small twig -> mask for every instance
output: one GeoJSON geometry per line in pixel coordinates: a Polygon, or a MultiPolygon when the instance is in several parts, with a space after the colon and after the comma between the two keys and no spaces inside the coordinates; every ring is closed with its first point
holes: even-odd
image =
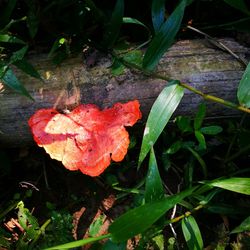
{"type": "Polygon", "coordinates": [[[30,182],[26,181],[21,181],[20,183],[19,181],[19,185],[23,188],[25,188],[29,189],[30,187],[34,190],[39,191],[39,190],[35,185],[30,182]]]}
{"type": "Polygon", "coordinates": [[[45,183],[47,189],[50,190],[50,187],[48,182],[46,168],[44,160],[43,161],[43,171],[45,183]]]}
{"type": "MultiPolygon", "coordinates": [[[[225,161],[223,162],[228,162],[228,159],[230,155],[232,148],[238,136],[238,132],[234,134],[234,136],[231,141],[229,146],[225,157],[225,161]]],[[[246,114],[244,114],[240,121],[239,125],[236,127],[240,128],[242,125],[246,117],[246,114]]]]}
{"type": "Polygon", "coordinates": [[[186,213],[182,215],[174,218],[167,222],[171,224],[174,223],[178,222],[184,218],[189,216],[195,212],[203,208],[205,206],[201,204],[199,205],[192,210],[190,211],[184,212],[186,213]]]}
{"type": "Polygon", "coordinates": [[[240,57],[236,54],[224,44],[216,39],[212,37],[206,33],[203,32],[198,29],[193,27],[189,25],[188,24],[187,28],[196,32],[204,36],[210,43],[223,50],[227,52],[237,59],[237,60],[241,63],[246,67],[248,63],[247,64],[246,60],[240,57]]]}

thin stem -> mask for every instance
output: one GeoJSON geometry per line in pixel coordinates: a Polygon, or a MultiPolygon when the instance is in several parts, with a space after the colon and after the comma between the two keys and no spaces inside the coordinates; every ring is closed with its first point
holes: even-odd
{"type": "MultiPolygon", "coordinates": [[[[187,89],[192,92],[201,96],[206,100],[215,102],[223,105],[227,107],[241,111],[248,113],[250,113],[250,109],[246,108],[242,106],[215,96],[206,94],[195,88],[191,86],[186,83],[182,82],[178,83],[184,88],[187,89]]],[[[166,81],[170,81],[172,79],[168,76],[166,76],[150,71],[147,70],[138,65],[127,61],[122,58],[118,57],[115,52],[112,52],[112,56],[114,57],[124,65],[129,68],[133,70],[137,70],[143,73],[144,75],[152,77],[156,79],[161,79],[166,81]]]]}
{"type": "Polygon", "coordinates": [[[230,157],[226,159],[225,163],[227,163],[233,160],[238,157],[242,154],[250,150],[250,144],[248,144],[248,145],[244,147],[236,153],[231,156],[230,157]]]}
{"type": "Polygon", "coordinates": [[[191,211],[184,212],[186,213],[182,215],[174,218],[169,221],[168,220],[168,224],[169,224],[175,223],[183,219],[184,218],[189,216],[195,212],[203,208],[205,206],[201,204],[200,204],[191,211]]]}

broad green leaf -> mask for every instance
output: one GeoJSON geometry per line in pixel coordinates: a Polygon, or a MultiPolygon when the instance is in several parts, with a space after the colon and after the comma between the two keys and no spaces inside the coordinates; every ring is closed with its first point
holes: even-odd
{"type": "Polygon", "coordinates": [[[235,192],[243,194],[250,195],[250,178],[242,178],[235,177],[231,178],[222,180],[217,180],[207,183],[212,186],[217,187],[235,192]]]}
{"type": "Polygon", "coordinates": [[[1,26],[7,24],[10,19],[11,16],[16,5],[17,1],[18,0],[10,0],[6,1],[6,7],[1,9],[0,16],[0,29],[2,28],[1,26]]]}
{"type": "Polygon", "coordinates": [[[250,108],[250,63],[249,63],[245,71],[239,84],[238,90],[237,92],[237,96],[240,104],[247,107],[248,108],[250,108]]]}
{"type": "Polygon", "coordinates": [[[173,80],[165,87],[157,98],[152,107],[146,123],[146,128],[145,126],[144,132],[139,159],[139,166],[145,158],[148,153],[160,135],[172,115],[176,109],[182,98],[184,94],[184,89],[180,86],[178,81],[173,80]]]}
{"type": "Polygon", "coordinates": [[[65,244],[59,245],[52,247],[50,247],[42,250],[54,250],[69,249],[77,247],[79,247],[92,243],[105,239],[110,237],[110,234],[105,234],[107,235],[104,235],[96,237],[88,238],[71,242],[65,244]]]}
{"type": "Polygon", "coordinates": [[[238,208],[238,207],[220,202],[221,203],[215,204],[211,204],[207,207],[207,211],[211,212],[212,213],[218,214],[222,214],[226,216],[230,216],[237,217],[244,215],[249,215],[249,212],[246,210],[243,211],[238,208]]]}
{"type": "Polygon", "coordinates": [[[184,12],[186,5],[186,0],[181,0],[180,4],[179,4],[173,12],[168,18],[161,26],[159,30],[155,35],[150,44],[149,47],[146,52],[143,61],[143,67],[148,70],[152,70],[155,68],[162,56],[171,45],[173,42],[176,35],[179,30],[182,20],[184,13],[184,12]]]}
{"type": "Polygon", "coordinates": [[[163,187],[161,178],[159,173],[156,159],[153,147],[152,146],[150,153],[149,163],[149,167],[145,185],[145,202],[148,203],[161,200],[164,198],[164,189],[163,187]]]}
{"type": "Polygon", "coordinates": [[[111,234],[111,239],[115,242],[122,242],[127,240],[132,237],[145,231],[146,230],[161,217],[170,209],[178,203],[182,201],[187,196],[191,195],[194,189],[188,189],[178,194],[167,197],[160,201],[148,203],[139,207],[130,210],[118,218],[110,225],[109,230],[111,234]]]}
{"type": "Polygon", "coordinates": [[[224,2],[225,2],[234,8],[238,9],[239,10],[248,15],[250,15],[250,11],[248,11],[248,9],[247,5],[246,5],[244,0],[224,0],[224,2]]]}
{"type": "Polygon", "coordinates": [[[194,122],[194,128],[195,130],[199,130],[200,129],[206,114],[206,105],[203,103],[199,105],[198,110],[195,117],[194,122]]]}
{"type": "Polygon", "coordinates": [[[160,28],[164,21],[165,9],[165,4],[166,0],[153,0],[152,3],[151,11],[152,17],[152,21],[155,32],[156,33],[158,32],[160,28]]]}
{"type": "Polygon", "coordinates": [[[0,42],[13,43],[24,44],[26,43],[22,40],[14,36],[13,36],[6,34],[0,34],[0,42]]]}
{"type": "Polygon", "coordinates": [[[102,46],[105,48],[112,48],[119,34],[122,23],[122,21],[124,10],[124,0],[117,0],[112,16],[107,26],[106,27],[103,38],[102,46]]]}
{"type": "Polygon", "coordinates": [[[38,79],[42,79],[40,75],[36,69],[25,59],[21,59],[23,60],[17,61],[14,63],[13,64],[27,74],[38,79]]]}
{"type": "Polygon", "coordinates": [[[17,78],[14,73],[9,67],[2,78],[3,83],[13,89],[18,93],[27,97],[33,100],[34,100],[30,95],[23,85],[22,84],[17,78]]]}
{"type": "Polygon", "coordinates": [[[240,233],[246,231],[250,231],[250,216],[248,217],[238,226],[231,231],[231,233],[240,233]]]}
{"type": "Polygon", "coordinates": [[[99,249],[103,250],[126,250],[127,242],[120,243],[116,243],[112,242],[110,239],[106,241],[104,245],[99,249]]]}
{"type": "Polygon", "coordinates": [[[28,49],[28,45],[25,46],[19,50],[11,54],[13,55],[10,57],[10,59],[9,63],[14,63],[14,62],[22,60],[28,49]]]}
{"type": "Polygon", "coordinates": [[[186,241],[187,245],[190,250],[202,250],[203,248],[203,242],[202,238],[201,233],[194,217],[190,215],[190,216],[183,218],[181,223],[182,227],[183,234],[186,241]]]}
{"type": "Polygon", "coordinates": [[[200,132],[207,135],[216,135],[222,132],[223,130],[223,128],[219,126],[208,126],[200,128],[200,132]]]}
{"type": "Polygon", "coordinates": [[[195,131],[195,136],[198,142],[199,142],[199,147],[198,145],[199,150],[203,150],[206,149],[206,141],[204,135],[199,131],[195,131]]]}

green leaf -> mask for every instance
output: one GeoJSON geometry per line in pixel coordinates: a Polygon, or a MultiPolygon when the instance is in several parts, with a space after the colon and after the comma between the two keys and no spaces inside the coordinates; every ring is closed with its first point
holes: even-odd
{"type": "Polygon", "coordinates": [[[207,183],[212,186],[217,187],[235,192],[243,194],[250,195],[250,178],[242,178],[235,177],[231,178],[222,180],[215,180],[211,182],[207,183]]]}
{"type": "Polygon", "coordinates": [[[1,25],[0,28],[2,28],[1,26],[7,24],[10,19],[11,14],[12,14],[17,2],[17,0],[9,0],[5,3],[7,4],[6,7],[1,10],[0,15],[0,23],[1,25]]]}
{"type": "Polygon", "coordinates": [[[165,151],[163,152],[169,154],[174,154],[179,151],[179,150],[182,146],[182,141],[179,140],[175,142],[165,151]]]}
{"type": "Polygon", "coordinates": [[[39,8],[37,2],[32,0],[27,0],[25,1],[28,7],[27,22],[27,27],[28,27],[31,38],[34,38],[38,30],[38,26],[39,22],[37,14],[39,8]]]}
{"type": "Polygon", "coordinates": [[[250,15],[250,11],[249,13],[248,9],[247,5],[246,5],[244,0],[224,0],[224,2],[225,2],[234,8],[238,9],[239,10],[248,15],[250,15]]]}
{"type": "Polygon", "coordinates": [[[250,108],[250,63],[249,63],[245,71],[239,84],[238,90],[237,92],[237,96],[240,104],[246,106],[248,108],[250,108]]]}
{"type": "Polygon", "coordinates": [[[183,218],[182,221],[181,226],[182,224],[182,229],[187,245],[190,250],[202,250],[203,248],[203,242],[202,238],[201,233],[194,217],[190,215],[190,216],[183,218]]]}
{"type": "Polygon", "coordinates": [[[27,90],[26,90],[22,84],[17,78],[14,73],[9,67],[2,78],[3,83],[5,84],[16,91],[16,92],[29,98],[32,100],[34,100],[30,95],[27,90]]]}
{"type": "Polygon", "coordinates": [[[223,128],[219,126],[208,126],[200,128],[200,132],[207,135],[216,135],[222,132],[223,130],[223,128]]]}
{"type": "Polygon", "coordinates": [[[107,26],[106,27],[103,38],[102,45],[105,48],[112,48],[119,34],[122,23],[124,10],[124,0],[117,0],[112,16],[107,26]]]}
{"type": "Polygon", "coordinates": [[[238,226],[231,231],[231,233],[240,233],[246,231],[250,231],[250,216],[248,217],[238,226]]]}
{"type": "Polygon", "coordinates": [[[182,0],[180,3],[169,17],[161,26],[159,30],[155,35],[150,44],[149,47],[146,52],[143,61],[143,66],[145,69],[152,70],[155,68],[162,56],[171,45],[173,42],[176,35],[179,30],[182,20],[184,13],[184,12],[186,5],[186,0],[182,0]]]}
{"type": "MultiPolygon", "coordinates": [[[[132,50],[127,53],[122,57],[124,61],[130,62],[134,64],[141,65],[142,61],[142,51],[140,50],[132,50]]],[[[113,75],[119,75],[123,73],[126,67],[117,60],[115,60],[112,65],[112,67],[111,71],[113,75]]]]}
{"type": "Polygon", "coordinates": [[[207,173],[207,168],[206,164],[199,154],[193,149],[191,147],[187,146],[184,147],[186,148],[190,151],[200,164],[201,165],[203,174],[206,179],[207,173]]]}
{"type": "Polygon", "coordinates": [[[103,225],[104,220],[104,216],[102,215],[100,215],[97,219],[92,222],[89,227],[89,236],[93,237],[97,235],[98,234],[100,230],[102,225],[103,225]]]}
{"type": "Polygon", "coordinates": [[[199,150],[205,150],[206,148],[206,143],[204,135],[199,131],[195,131],[195,136],[198,142],[199,142],[199,147],[198,145],[199,150]]]}
{"type": "Polygon", "coordinates": [[[152,3],[151,11],[152,15],[152,21],[155,32],[157,33],[159,30],[164,21],[165,9],[165,1],[167,0],[153,0],[152,3]]]}
{"type": "Polygon", "coordinates": [[[24,207],[24,203],[22,201],[20,202],[19,202],[17,206],[19,210],[18,211],[18,221],[23,229],[24,229],[30,241],[36,238],[40,233],[40,228],[37,219],[32,215],[28,209],[24,207]]]}
{"type": "Polygon", "coordinates": [[[57,39],[56,40],[53,44],[51,48],[49,53],[48,54],[49,59],[51,56],[55,54],[55,53],[61,46],[67,42],[67,40],[63,37],[61,37],[57,39]]]}
{"type": "Polygon", "coordinates": [[[68,249],[82,246],[99,241],[110,237],[110,234],[105,234],[107,235],[104,235],[96,237],[88,238],[76,241],[71,242],[64,244],[52,247],[50,247],[42,250],[55,250],[68,249]]]}
{"type": "Polygon", "coordinates": [[[178,194],[170,196],[165,198],[161,201],[148,203],[139,207],[130,210],[118,218],[110,225],[109,230],[111,234],[111,239],[115,242],[121,242],[125,241],[134,236],[145,231],[146,230],[161,217],[170,209],[180,202],[186,197],[192,194],[195,189],[188,189],[178,194]]]}
{"type": "Polygon", "coordinates": [[[195,130],[199,130],[200,129],[206,114],[206,105],[203,103],[199,105],[198,110],[195,117],[194,122],[194,128],[195,130]]]}
{"type": "Polygon", "coordinates": [[[127,242],[120,243],[116,243],[112,242],[109,238],[109,240],[107,240],[103,246],[101,246],[103,247],[99,249],[103,250],[126,250],[127,242]]]}
{"type": "Polygon", "coordinates": [[[145,158],[148,153],[160,135],[172,115],[176,109],[182,98],[184,94],[184,89],[180,86],[178,81],[173,80],[165,87],[157,98],[152,107],[146,123],[146,128],[145,126],[144,132],[139,159],[139,166],[145,158]]]}
{"type": "Polygon", "coordinates": [[[147,26],[137,19],[129,17],[123,17],[122,20],[123,23],[128,24],[136,24],[141,26],[147,29],[148,30],[149,30],[147,26]]]}
{"type": "Polygon", "coordinates": [[[6,34],[0,34],[0,42],[13,43],[24,44],[26,43],[22,40],[14,36],[6,34]]]}
{"type": "Polygon", "coordinates": [[[145,202],[148,203],[156,201],[162,200],[164,196],[164,189],[163,187],[161,178],[159,173],[156,159],[153,147],[152,147],[150,152],[149,167],[145,185],[145,202]]]}
{"type": "Polygon", "coordinates": [[[183,132],[192,132],[193,130],[192,126],[191,125],[191,121],[190,117],[178,116],[175,120],[176,123],[178,127],[181,131],[181,132],[185,133],[183,132]]]}
{"type": "Polygon", "coordinates": [[[19,50],[11,54],[13,55],[10,57],[10,59],[9,63],[14,63],[14,62],[22,60],[28,49],[28,45],[25,46],[19,50]]]}
{"type": "Polygon", "coordinates": [[[17,61],[14,63],[13,64],[27,74],[38,79],[42,79],[40,75],[36,69],[25,59],[21,59],[23,60],[17,61]]]}

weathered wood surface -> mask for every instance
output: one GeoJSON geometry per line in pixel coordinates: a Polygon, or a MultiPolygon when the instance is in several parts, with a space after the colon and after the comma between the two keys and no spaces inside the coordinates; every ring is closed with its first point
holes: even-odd
{"type": "MultiPolygon", "coordinates": [[[[153,102],[167,82],[161,80],[149,78],[141,74],[135,74],[127,69],[124,74],[119,76],[113,76],[110,71],[111,62],[110,58],[99,58],[96,65],[92,68],[86,67],[86,65],[81,57],[69,59],[58,67],[50,63],[46,56],[36,56],[30,60],[38,70],[45,81],[41,81],[30,77],[17,70],[16,71],[18,76],[35,100],[34,102],[7,89],[0,93],[0,143],[1,147],[10,146],[26,145],[32,141],[31,135],[27,124],[27,120],[37,109],[49,107],[55,107],[58,109],[70,109],[76,106],[80,103],[94,103],[103,108],[111,105],[116,102],[125,102],[129,100],[136,99],[140,101],[143,114],[145,119],[153,102]]],[[[179,79],[204,92],[205,93],[215,95],[231,101],[236,101],[236,90],[242,75],[244,68],[237,60],[230,55],[215,48],[210,45],[204,40],[187,40],[177,42],[166,54],[162,59],[158,68],[158,72],[164,75],[167,75],[174,79],[179,79]]],[[[202,100],[202,98],[186,90],[185,95],[175,114],[189,115],[195,113],[198,105],[202,100]]],[[[207,112],[208,116],[225,116],[239,114],[239,112],[213,103],[208,103],[207,112]]],[[[244,58],[248,57],[249,49],[240,45],[236,42],[230,39],[226,39],[222,42],[227,45],[230,49],[238,55],[244,58]]]]}

